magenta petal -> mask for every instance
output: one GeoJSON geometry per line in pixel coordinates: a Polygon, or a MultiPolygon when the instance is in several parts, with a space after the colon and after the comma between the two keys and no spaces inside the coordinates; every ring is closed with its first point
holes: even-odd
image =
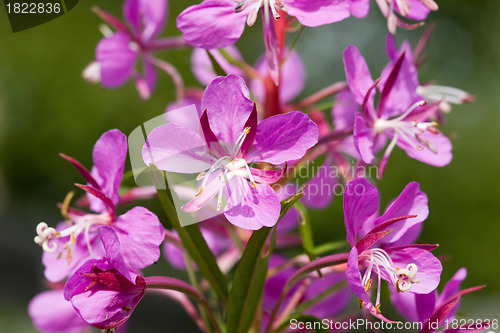
{"type": "Polygon", "coordinates": [[[347,263],[346,270],[345,275],[346,273],[346,279],[349,286],[356,296],[364,302],[371,304],[371,302],[366,292],[362,283],[361,274],[359,267],[358,258],[358,251],[355,246],[351,249],[347,263]]]}
{"type": "Polygon", "coordinates": [[[352,247],[356,244],[358,236],[360,237],[365,236],[359,234],[363,227],[364,222],[377,213],[379,205],[379,197],[377,189],[366,180],[362,178],[356,178],[356,179],[348,183],[345,189],[343,207],[345,224],[347,235],[347,239],[352,247]]]}
{"type": "Polygon", "coordinates": [[[353,94],[357,103],[362,106],[365,96],[374,83],[365,60],[361,55],[358,49],[350,44],[344,52],[344,64],[347,82],[351,91],[353,94]]]}
{"type": "Polygon", "coordinates": [[[148,210],[142,207],[134,207],[123,215],[119,216],[113,226],[122,245],[121,252],[126,263],[131,267],[138,269],[144,268],[152,264],[157,261],[160,255],[160,251],[159,247],[164,239],[164,229],[157,216],[148,210]]]}
{"type": "Polygon", "coordinates": [[[364,117],[360,113],[356,113],[354,126],[353,133],[354,144],[356,149],[358,153],[366,164],[370,164],[373,160],[375,158],[374,153],[374,143],[376,134],[375,130],[367,125],[364,117]]]}
{"type": "Polygon", "coordinates": [[[142,30],[140,36],[142,40],[149,40],[159,35],[159,33],[163,30],[168,12],[167,0],[141,0],[139,8],[142,18],[142,30]]]}
{"type": "MultiPolygon", "coordinates": [[[[409,14],[404,17],[414,20],[419,21],[425,20],[430,12],[429,8],[423,4],[421,0],[409,0],[410,9],[409,14]]],[[[397,5],[397,2],[395,2],[395,10],[399,13],[397,14],[401,14],[397,5]]]]}
{"type": "MultiPolygon", "coordinates": [[[[284,54],[288,55],[281,66],[280,76],[279,95],[280,103],[284,104],[290,101],[298,95],[304,88],[306,77],[305,68],[297,52],[293,49],[289,54],[286,48],[284,54]]],[[[262,80],[258,78],[251,80],[250,84],[251,90],[256,101],[263,103],[265,96],[265,88],[262,80]]],[[[256,70],[261,74],[266,75],[268,66],[266,57],[260,57],[255,66],[256,70]]]]}
{"type": "Polygon", "coordinates": [[[244,80],[237,76],[232,74],[225,77],[219,77],[212,81],[206,89],[202,99],[202,110],[207,109],[207,113],[210,127],[219,140],[224,143],[235,144],[237,140],[242,133],[246,122],[254,107],[254,103],[250,98],[249,92],[244,80]]]}
{"type": "Polygon", "coordinates": [[[267,162],[273,164],[280,164],[303,157],[307,150],[316,144],[318,140],[318,129],[316,124],[310,119],[308,115],[298,111],[295,111],[284,114],[273,116],[262,121],[258,126],[253,147],[248,154],[246,158],[248,162],[267,162]]]}
{"type": "Polygon", "coordinates": [[[188,173],[198,173],[211,167],[211,158],[206,149],[206,144],[198,134],[176,124],[166,124],[156,128],[148,135],[146,144],[144,146],[142,152],[143,158],[146,165],[152,164],[156,165],[159,169],[171,172],[188,173]]]}
{"type": "Polygon", "coordinates": [[[165,111],[165,118],[167,121],[167,123],[173,123],[182,126],[191,131],[198,134],[199,128],[199,119],[201,115],[200,107],[201,101],[201,95],[200,98],[192,97],[186,97],[178,101],[173,102],[168,105],[165,111]]]}
{"type": "MultiPolygon", "coordinates": [[[[110,198],[115,205],[119,200],[118,190],[122,179],[124,166],[127,155],[127,138],[123,133],[116,129],[105,132],[99,139],[94,146],[93,153],[93,158],[94,166],[91,173],[99,185],[103,193],[110,198]]],[[[90,207],[93,211],[100,212],[104,212],[105,207],[103,206],[102,201],[91,195],[87,195],[90,202],[90,207]]]]}
{"type": "Polygon", "coordinates": [[[278,181],[283,175],[285,171],[285,168],[284,168],[277,170],[270,170],[256,169],[251,167],[249,168],[253,177],[256,182],[266,184],[272,184],[278,181]]]}
{"type": "Polygon", "coordinates": [[[243,11],[239,13],[234,13],[234,7],[238,4],[232,0],[206,0],[199,4],[191,6],[184,10],[177,18],[177,27],[182,33],[184,39],[192,46],[207,49],[219,49],[234,44],[241,36],[245,27],[247,11],[243,11]]]}
{"type": "MultiPolygon", "coordinates": [[[[454,275],[446,284],[443,290],[439,296],[436,303],[436,308],[444,304],[447,300],[455,295],[460,292],[460,288],[461,282],[465,279],[467,275],[467,270],[464,268],[460,268],[454,275]]],[[[459,307],[459,303],[457,303],[448,315],[448,318],[452,318],[455,314],[459,307]]]]}
{"type": "Polygon", "coordinates": [[[30,302],[28,306],[28,312],[32,320],[35,327],[42,332],[51,333],[57,333],[61,332],[68,333],[78,333],[83,331],[89,327],[77,314],[71,303],[65,300],[63,290],[52,290],[43,292],[35,296],[30,302]]]}
{"type": "Polygon", "coordinates": [[[126,0],[123,5],[123,15],[126,21],[133,27],[134,31],[134,33],[138,34],[140,27],[140,20],[139,16],[140,12],[139,5],[140,7],[141,0],[126,0]]]}
{"type": "Polygon", "coordinates": [[[426,194],[420,190],[419,184],[415,182],[410,182],[405,188],[395,201],[391,203],[384,214],[373,222],[374,226],[396,217],[412,215],[417,215],[417,217],[407,219],[403,222],[398,223],[390,227],[395,230],[383,239],[382,243],[394,246],[406,244],[412,244],[419,235],[408,231],[422,223],[427,217],[429,213],[426,194]]]}
{"type": "Polygon", "coordinates": [[[335,95],[335,102],[332,111],[333,122],[335,130],[341,130],[350,128],[354,126],[355,119],[356,113],[358,113],[360,109],[359,104],[355,101],[354,96],[350,90],[344,90],[335,95]]]}
{"type": "Polygon", "coordinates": [[[418,272],[416,277],[420,278],[420,283],[414,283],[409,292],[420,294],[427,294],[435,290],[439,284],[442,268],[441,262],[430,252],[419,248],[411,247],[404,248],[398,247],[395,251],[389,248],[385,250],[391,257],[396,267],[405,268],[412,263],[418,266],[418,272]]]}
{"type": "MultiPolygon", "coordinates": [[[[402,49],[405,53],[400,66],[399,72],[393,84],[392,88],[388,93],[384,102],[383,108],[383,114],[387,117],[400,115],[405,111],[403,108],[412,104],[421,99],[416,93],[416,90],[419,84],[418,79],[418,72],[416,67],[413,62],[413,57],[409,43],[404,43],[402,49]]],[[[385,87],[389,78],[391,72],[397,63],[397,58],[386,66],[382,73],[379,88],[385,87]]]]}
{"type": "Polygon", "coordinates": [[[99,226],[98,231],[100,236],[106,253],[105,257],[106,257],[111,265],[126,278],[133,284],[133,277],[135,280],[135,275],[132,277],[129,269],[126,264],[122,255],[122,251],[120,242],[117,234],[114,229],[108,226],[99,226]]]}
{"type": "MultiPolygon", "coordinates": [[[[208,51],[223,70],[224,70],[227,75],[234,74],[244,78],[246,74],[238,67],[229,63],[218,50],[206,50],[199,48],[194,48],[191,57],[191,66],[193,73],[200,83],[207,85],[218,76],[213,68],[213,64],[208,54],[208,51]]],[[[238,60],[244,60],[236,47],[232,46],[228,46],[224,50],[235,59],[238,60]]]]}
{"type": "Polygon", "coordinates": [[[285,2],[288,9],[288,14],[297,18],[302,25],[313,27],[340,21],[350,16],[349,0],[316,0],[312,1],[308,0],[288,0],[285,2]]]}
{"type": "MultiPolygon", "coordinates": [[[[406,292],[402,293],[398,292],[395,288],[389,288],[391,298],[391,302],[396,310],[405,318],[410,321],[420,321],[417,311],[416,298],[417,294],[406,292]]],[[[434,304],[430,304],[431,313],[434,307],[434,304]]]]}
{"type": "Polygon", "coordinates": [[[119,292],[111,290],[90,290],[72,297],[71,301],[73,305],[77,310],[80,315],[86,322],[99,328],[114,328],[125,322],[131,315],[137,305],[144,295],[144,290],[140,291],[124,292],[119,292]]]}
{"type": "Polygon", "coordinates": [[[224,149],[221,145],[217,137],[213,132],[210,127],[207,115],[207,109],[202,114],[200,118],[200,124],[201,132],[210,152],[219,158],[228,155],[224,149]]]}
{"type": "Polygon", "coordinates": [[[281,206],[276,192],[268,185],[257,184],[257,189],[251,188],[249,181],[238,179],[242,183],[234,186],[241,186],[240,190],[244,191],[244,198],[241,200],[235,199],[235,196],[231,196],[224,210],[225,215],[229,222],[239,227],[249,230],[257,230],[264,226],[271,227],[275,225],[279,217],[281,206]]]}
{"type": "Polygon", "coordinates": [[[359,18],[363,18],[368,14],[369,10],[369,0],[350,0],[350,8],[351,14],[359,18]]]}
{"type": "Polygon", "coordinates": [[[96,51],[96,59],[100,66],[101,73],[100,74],[102,85],[108,88],[115,88],[125,83],[131,76],[137,57],[137,52],[130,49],[130,38],[126,33],[118,32],[110,36],[101,40],[97,46],[96,51]]]}
{"type": "Polygon", "coordinates": [[[273,18],[271,15],[264,15],[262,20],[263,24],[264,37],[265,55],[267,62],[268,72],[271,78],[277,86],[279,84],[280,72],[281,50],[279,45],[273,18]]]}
{"type": "Polygon", "coordinates": [[[425,140],[429,140],[435,146],[437,153],[433,152],[429,149],[425,147],[421,150],[415,147],[408,144],[407,142],[400,139],[398,140],[397,145],[406,152],[408,156],[415,159],[427,164],[435,166],[440,167],[447,165],[451,162],[452,158],[452,146],[451,142],[444,134],[440,133],[436,134],[427,131],[418,135],[425,140]]]}

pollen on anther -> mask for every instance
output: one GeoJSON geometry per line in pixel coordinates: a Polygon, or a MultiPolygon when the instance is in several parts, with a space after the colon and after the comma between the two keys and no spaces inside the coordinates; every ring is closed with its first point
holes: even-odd
{"type": "Polygon", "coordinates": [[[358,306],[361,310],[363,307],[363,301],[360,299],[358,299],[358,306]]]}
{"type": "Polygon", "coordinates": [[[203,187],[199,187],[197,190],[196,195],[195,193],[195,197],[199,197],[203,192],[203,187]]]}
{"type": "Polygon", "coordinates": [[[250,184],[252,187],[252,188],[257,189],[257,186],[255,182],[253,181],[251,181],[250,184]]]}
{"type": "Polygon", "coordinates": [[[368,292],[370,289],[372,285],[373,280],[372,279],[368,279],[368,280],[364,287],[365,292],[368,292]]]}
{"type": "Polygon", "coordinates": [[[75,235],[73,231],[70,236],[70,239],[71,243],[76,244],[75,235]]]}
{"type": "Polygon", "coordinates": [[[381,314],[381,307],[380,309],[381,305],[382,304],[377,304],[376,307],[376,312],[377,314],[381,314]]]}
{"type": "Polygon", "coordinates": [[[245,127],[243,131],[245,135],[248,135],[251,129],[251,127],[245,127]]]}

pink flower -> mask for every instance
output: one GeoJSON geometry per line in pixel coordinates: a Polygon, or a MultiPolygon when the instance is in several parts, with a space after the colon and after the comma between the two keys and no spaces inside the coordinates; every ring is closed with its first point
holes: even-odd
{"type": "Polygon", "coordinates": [[[217,195],[217,210],[224,208],[225,217],[233,224],[246,229],[255,230],[265,226],[274,226],[279,216],[280,206],[277,193],[268,185],[280,180],[283,170],[263,170],[248,166],[254,163],[264,162],[274,165],[282,165],[287,161],[301,158],[317,141],[318,133],[317,126],[302,112],[292,112],[268,118],[257,125],[257,111],[254,104],[249,98],[249,92],[242,78],[232,75],[216,78],[206,89],[201,106],[204,111],[200,118],[200,134],[176,124],[166,124],[155,129],[149,134],[147,142],[143,149],[144,162],[148,165],[152,163],[162,170],[180,173],[199,173],[197,178],[201,183],[194,198],[181,208],[187,212],[198,211],[217,195]]]}

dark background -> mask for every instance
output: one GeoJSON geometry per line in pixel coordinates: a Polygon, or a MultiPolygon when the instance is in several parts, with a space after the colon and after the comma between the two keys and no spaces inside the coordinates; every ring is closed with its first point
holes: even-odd
{"type": "MultiPolygon", "coordinates": [[[[115,91],[84,83],[80,72],[93,59],[95,46],[102,37],[97,27],[102,22],[89,8],[95,4],[121,17],[121,1],[83,1],[70,12],[55,20],[29,30],[12,34],[4,7],[0,8],[0,332],[35,332],[25,310],[29,300],[43,289],[43,267],[40,261],[41,250],[33,241],[36,225],[42,220],[53,226],[61,219],[57,205],[81,178],[72,167],[57,155],[61,151],[76,158],[90,167],[92,146],[104,131],[115,127],[128,134],[140,124],[162,113],[166,105],[175,98],[170,78],[160,73],[157,87],[150,101],[141,101],[131,82],[115,91]]],[[[469,274],[464,287],[487,284],[487,289],[465,297],[461,311],[475,319],[500,317],[500,277],[498,267],[500,255],[499,181],[500,86],[499,1],[440,0],[440,11],[429,16],[438,25],[425,51],[429,59],[420,72],[420,80],[465,89],[476,96],[476,103],[454,107],[444,131],[454,138],[454,159],[450,165],[442,168],[428,166],[409,158],[401,151],[394,151],[379,187],[384,204],[399,193],[409,181],[416,180],[429,197],[430,212],[420,242],[439,243],[436,254],[445,257],[443,279],[448,280],[459,267],[467,267],[469,274]]],[[[307,67],[307,84],[302,97],[343,78],[342,52],[348,44],[355,44],[365,57],[374,77],[379,74],[386,62],[385,49],[386,22],[372,0],[370,16],[362,21],[352,17],[340,23],[314,29],[307,28],[298,43],[297,48],[307,67]]],[[[185,332],[194,329],[179,309],[164,301],[146,297],[135,313],[129,330],[134,332],[169,331],[185,332]]],[[[340,197],[333,205],[328,211],[313,213],[316,242],[345,239],[340,197]]],[[[247,30],[238,45],[248,63],[253,63],[263,51],[259,23],[247,30]]],[[[188,70],[190,50],[163,52],[160,56],[181,70],[187,86],[198,85],[188,70]]],[[[196,1],[172,1],[168,25],[162,36],[178,35],[174,18],[183,9],[196,1]]],[[[398,29],[398,42],[408,37],[415,43],[423,28],[409,32],[398,29]]],[[[154,268],[160,272],[168,267],[162,262],[154,268]]]]}

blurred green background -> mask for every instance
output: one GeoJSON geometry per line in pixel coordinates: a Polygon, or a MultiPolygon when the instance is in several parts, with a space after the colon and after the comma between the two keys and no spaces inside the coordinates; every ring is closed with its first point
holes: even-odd
{"type": "MultiPolygon", "coordinates": [[[[102,37],[97,28],[101,21],[90,10],[91,5],[97,5],[121,17],[121,1],[101,0],[87,0],[65,15],[44,25],[15,34],[11,33],[4,7],[0,6],[0,315],[0,332],[35,332],[25,308],[32,297],[43,289],[43,268],[40,261],[41,249],[33,243],[36,226],[41,220],[53,225],[61,219],[57,205],[81,178],[72,167],[57,155],[62,152],[77,158],[85,165],[90,166],[92,145],[104,131],[115,127],[127,134],[143,122],[162,113],[166,105],[174,99],[174,91],[170,79],[162,74],[152,98],[145,102],[140,100],[131,82],[116,90],[108,90],[96,85],[89,85],[82,80],[81,71],[93,59],[95,46],[102,37]]],[[[500,163],[499,141],[500,127],[500,42],[500,1],[440,0],[440,11],[429,16],[438,25],[425,51],[429,59],[420,72],[420,82],[430,81],[463,89],[476,96],[476,103],[454,107],[444,131],[454,138],[454,159],[449,166],[442,168],[430,167],[409,158],[401,151],[396,151],[391,158],[384,178],[379,184],[384,204],[399,193],[409,181],[417,181],[429,197],[430,212],[420,242],[439,243],[436,254],[445,257],[443,279],[448,280],[459,267],[466,267],[469,272],[464,287],[487,284],[487,289],[465,297],[460,310],[475,319],[500,317],[500,276],[498,268],[500,253],[500,181],[497,173],[500,163]]],[[[386,22],[373,1],[369,17],[363,20],[351,18],[339,23],[314,29],[307,28],[298,43],[297,48],[307,68],[307,83],[303,97],[329,84],[344,79],[342,53],[348,44],[355,44],[365,57],[374,77],[380,73],[386,62],[385,50],[386,22]]],[[[136,313],[130,327],[131,332],[165,331],[161,327],[168,327],[170,332],[187,332],[195,328],[178,308],[157,306],[153,298],[146,298],[136,313]]],[[[317,242],[345,238],[340,197],[332,206],[327,212],[313,212],[317,242]]],[[[238,45],[248,63],[254,63],[263,51],[260,26],[247,30],[238,45]]],[[[164,52],[159,56],[180,68],[187,86],[196,86],[197,82],[189,71],[189,50],[164,52]]],[[[177,0],[170,3],[169,23],[163,36],[178,35],[175,25],[175,16],[183,9],[196,1],[177,0]]],[[[409,32],[398,29],[397,41],[409,38],[414,43],[422,33],[422,29],[409,32]]],[[[159,300],[160,304],[169,306],[168,302],[159,300]]]]}

